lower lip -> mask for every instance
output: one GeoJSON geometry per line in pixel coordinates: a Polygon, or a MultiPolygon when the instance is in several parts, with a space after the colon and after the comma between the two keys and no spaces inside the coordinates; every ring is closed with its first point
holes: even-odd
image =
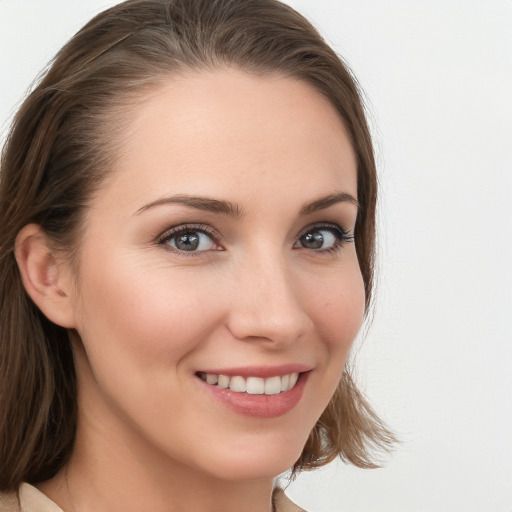
{"type": "Polygon", "coordinates": [[[285,414],[292,410],[299,402],[302,396],[304,388],[309,376],[309,372],[305,373],[300,373],[296,385],[290,390],[273,395],[252,395],[247,393],[235,392],[227,388],[221,388],[217,386],[211,385],[197,377],[198,380],[211,395],[230,409],[236,413],[245,416],[264,419],[276,418],[285,414]]]}

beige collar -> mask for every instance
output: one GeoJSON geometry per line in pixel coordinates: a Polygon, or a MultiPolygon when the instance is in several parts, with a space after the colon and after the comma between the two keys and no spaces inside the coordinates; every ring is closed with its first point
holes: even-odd
{"type": "Polygon", "coordinates": [[[44,494],[32,485],[23,482],[19,489],[19,498],[22,512],[63,512],[61,508],[59,507],[44,494]]]}
{"type": "Polygon", "coordinates": [[[301,508],[296,505],[285,495],[284,491],[280,488],[275,488],[273,495],[273,500],[276,512],[307,512],[301,508]]]}
{"type": "MultiPolygon", "coordinates": [[[[23,482],[19,489],[18,495],[15,493],[0,493],[0,510],[3,512],[63,512],[61,508],[59,507],[45,495],[32,485],[23,482]]],[[[306,512],[302,509],[289,500],[282,489],[276,488],[273,494],[273,500],[276,512],[306,512]]]]}

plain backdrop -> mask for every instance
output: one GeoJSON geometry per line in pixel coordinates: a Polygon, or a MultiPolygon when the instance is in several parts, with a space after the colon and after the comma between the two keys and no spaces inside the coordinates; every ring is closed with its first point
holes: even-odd
{"type": "MultiPolygon", "coordinates": [[[[358,380],[373,404],[399,435],[403,442],[382,470],[362,470],[335,463],[319,471],[303,474],[287,488],[290,495],[311,512],[363,511],[368,512],[512,512],[512,32],[512,0],[289,0],[290,4],[306,15],[350,65],[364,90],[377,150],[381,189],[379,212],[379,279],[374,321],[365,340],[357,342],[358,380]]],[[[0,129],[3,133],[32,80],[68,38],[96,13],[118,2],[103,0],[0,0],[0,129]]]]}

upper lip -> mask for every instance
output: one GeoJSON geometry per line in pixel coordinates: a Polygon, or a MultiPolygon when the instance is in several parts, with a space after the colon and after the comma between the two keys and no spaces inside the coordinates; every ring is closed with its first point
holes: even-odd
{"type": "Polygon", "coordinates": [[[233,376],[268,378],[287,375],[294,373],[301,373],[309,371],[313,368],[310,365],[294,363],[276,366],[267,365],[255,366],[245,366],[225,368],[211,368],[199,370],[200,373],[231,376],[233,376]]]}

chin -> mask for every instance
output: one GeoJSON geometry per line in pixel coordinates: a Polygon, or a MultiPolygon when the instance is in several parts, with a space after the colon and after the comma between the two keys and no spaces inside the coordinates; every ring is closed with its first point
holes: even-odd
{"type": "Polygon", "coordinates": [[[240,482],[273,479],[290,469],[294,464],[298,457],[293,460],[283,461],[285,460],[270,460],[268,459],[255,462],[251,460],[241,460],[231,464],[222,465],[220,464],[216,466],[214,476],[219,479],[234,482],[240,482]]]}
{"type": "MultiPolygon", "coordinates": [[[[232,481],[246,481],[266,479],[273,479],[291,468],[301,455],[305,441],[296,442],[288,437],[277,442],[266,442],[262,440],[256,440],[248,446],[225,446],[224,452],[217,451],[208,462],[209,468],[203,467],[217,478],[232,481]]],[[[202,463],[207,462],[203,459],[202,463]]]]}

